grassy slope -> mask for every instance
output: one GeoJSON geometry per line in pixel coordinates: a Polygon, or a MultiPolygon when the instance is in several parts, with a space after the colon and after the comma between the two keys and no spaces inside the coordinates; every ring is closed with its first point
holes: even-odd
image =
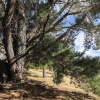
{"type": "Polygon", "coordinates": [[[97,96],[91,93],[87,93],[83,90],[78,87],[76,88],[77,87],[73,84],[74,83],[70,84],[70,77],[66,77],[64,78],[64,82],[59,85],[54,84],[52,80],[53,78],[53,73],[50,71],[48,71],[46,72],[47,76],[46,78],[42,78],[42,70],[31,70],[33,69],[29,70],[26,74],[28,78],[28,82],[24,83],[12,84],[3,84],[3,86],[5,89],[5,91],[0,92],[0,100],[100,100],[97,96]]]}

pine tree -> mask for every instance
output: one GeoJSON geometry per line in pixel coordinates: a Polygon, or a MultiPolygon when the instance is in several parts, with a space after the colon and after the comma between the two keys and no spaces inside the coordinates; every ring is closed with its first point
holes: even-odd
{"type": "MultiPolygon", "coordinates": [[[[8,66],[10,70],[10,80],[14,80],[16,75],[17,77],[18,75],[17,80],[20,81],[22,80],[22,74],[25,61],[25,56],[31,53],[33,49],[34,47],[34,49],[39,45],[40,45],[45,36],[46,35],[50,33],[53,33],[51,34],[57,33],[56,36],[57,36],[55,41],[51,44],[46,47],[45,50],[49,50],[54,44],[59,43],[60,40],[65,39],[70,43],[73,43],[74,39],[72,38],[76,35],[74,30],[78,30],[83,29],[86,31],[87,31],[85,27],[84,22],[90,22],[86,21],[86,16],[90,13],[92,14],[91,10],[92,11],[99,7],[100,3],[95,2],[91,2],[85,1],[85,2],[73,0],[65,2],[57,0],[54,0],[53,2],[50,0],[44,2],[36,0],[8,0],[4,2],[4,0],[1,0],[0,2],[0,6],[2,9],[2,16],[0,12],[0,19],[1,31],[3,38],[3,42],[6,53],[7,58],[8,66]],[[63,20],[72,15],[75,16],[75,23],[71,23],[71,25],[70,26],[64,22],[65,21],[63,20]],[[56,5],[61,5],[60,10],[56,9],[56,5]],[[88,4],[88,5],[86,4],[87,2],[88,4]],[[59,35],[57,34],[60,33],[59,35]]],[[[86,47],[91,42],[87,41],[86,41],[86,47]]],[[[89,37],[91,37],[91,34],[88,34],[89,37]]],[[[98,14],[98,12],[95,13],[98,14]]]]}

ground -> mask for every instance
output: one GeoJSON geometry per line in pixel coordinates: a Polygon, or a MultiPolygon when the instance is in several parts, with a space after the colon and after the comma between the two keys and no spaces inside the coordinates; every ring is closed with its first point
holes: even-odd
{"type": "MultiPolygon", "coordinates": [[[[46,78],[42,78],[42,70],[38,70],[32,69],[25,73],[25,74],[27,77],[29,79],[25,81],[27,82],[22,83],[2,84],[3,88],[0,88],[0,100],[100,100],[100,98],[96,95],[92,93],[88,93],[83,90],[73,83],[69,83],[71,82],[70,77],[65,77],[63,83],[62,83],[58,85],[54,84],[52,80],[53,80],[53,73],[50,71],[46,71],[46,76],[47,76],[46,78]]],[[[26,76],[25,78],[26,80],[26,76]]]]}

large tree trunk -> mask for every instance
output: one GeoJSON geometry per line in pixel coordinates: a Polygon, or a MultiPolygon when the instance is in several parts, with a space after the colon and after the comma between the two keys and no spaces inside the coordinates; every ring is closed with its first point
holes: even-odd
{"type": "MultiPolygon", "coordinates": [[[[17,36],[18,39],[18,41],[17,44],[18,42],[17,49],[17,55],[21,56],[22,55],[26,52],[26,23],[25,25],[26,21],[25,18],[24,5],[24,1],[22,0],[18,0],[17,3],[16,7],[17,9],[17,14],[19,15],[17,15],[19,19],[17,23],[18,25],[17,24],[18,28],[17,34],[18,38],[17,36]]],[[[25,57],[23,57],[17,61],[18,66],[18,70],[19,74],[18,76],[22,79],[23,68],[25,63],[25,57]]]]}
{"type": "Polygon", "coordinates": [[[14,62],[14,54],[12,42],[11,33],[11,24],[14,12],[15,6],[15,0],[8,0],[7,7],[5,13],[5,15],[2,22],[3,27],[3,31],[4,45],[6,53],[9,66],[6,67],[9,67],[10,71],[10,77],[11,75],[10,79],[13,79],[15,73],[16,65],[14,62]]]}
{"type": "Polygon", "coordinates": [[[18,59],[20,60],[16,60],[17,58],[17,57],[21,56],[25,53],[26,47],[26,26],[25,21],[24,6],[24,1],[22,0],[8,0],[7,5],[7,6],[4,18],[2,22],[3,28],[3,29],[4,45],[7,57],[8,63],[9,66],[8,66],[10,70],[10,80],[12,80],[13,82],[13,80],[17,82],[22,80],[22,74],[25,61],[25,57],[18,59]],[[17,26],[18,26],[17,29],[17,39],[18,39],[16,47],[16,54],[15,51],[14,49],[15,49],[13,44],[11,30],[11,23],[13,19],[13,15],[15,14],[16,6],[17,8],[17,12],[16,14],[18,19],[17,26]]]}

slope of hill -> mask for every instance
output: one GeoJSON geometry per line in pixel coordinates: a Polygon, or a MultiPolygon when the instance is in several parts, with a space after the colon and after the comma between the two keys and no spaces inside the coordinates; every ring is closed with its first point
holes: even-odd
{"type": "Polygon", "coordinates": [[[51,71],[47,71],[46,75],[48,76],[46,78],[42,78],[42,70],[34,70],[32,69],[30,70],[26,73],[24,74],[27,76],[28,80],[24,83],[19,83],[15,84],[17,83],[9,84],[3,84],[3,88],[4,89],[0,90],[0,100],[100,100],[100,98],[97,96],[91,93],[88,93],[78,87],[73,83],[70,84],[71,80],[70,81],[70,77],[65,77],[64,82],[63,82],[59,85],[54,84],[52,80],[53,78],[53,73],[51,71]]]}

